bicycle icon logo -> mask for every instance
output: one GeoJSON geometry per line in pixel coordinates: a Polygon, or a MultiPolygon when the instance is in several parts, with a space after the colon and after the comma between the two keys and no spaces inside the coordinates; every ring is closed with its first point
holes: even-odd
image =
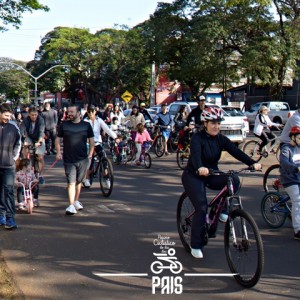
{"type": "Polygon", "coordinates": [[[182,270],[183,269],[182,264],[178,261],[176,256],[174,256],[176,252],[175,249],[171,248],[169,250],[168,248],[168,253],[153,253],[157,258],[157,260],[152,263],[150,269],[151,267],[151,271],[155,274],[159,274],[165,270],[169,270],[174,274],[179,274],[182,270]],[[164,265],[164,263],[168,263],[168,265],[164,265]]]}

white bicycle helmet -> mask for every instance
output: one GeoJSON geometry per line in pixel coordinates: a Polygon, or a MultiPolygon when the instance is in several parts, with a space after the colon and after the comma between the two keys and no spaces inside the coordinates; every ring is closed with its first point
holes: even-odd
{"type": "Polygon", "coordinates": [[[206,107],[203,111],[201,115],[201,121],[212,121],[219,122],[224,121],[223,113],[222,109],[215,107],[206,107]]]}

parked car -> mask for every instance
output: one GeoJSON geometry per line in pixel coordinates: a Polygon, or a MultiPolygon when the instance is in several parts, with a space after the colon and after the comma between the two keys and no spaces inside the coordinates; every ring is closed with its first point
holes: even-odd
{"type": "MultiPolygon", "coordinates": [[[[247,132],[247,128],[244,120],[242,116],[240,117],[233,117],[228,114],[223,110],[224,115],[224,119],[225,119],[221,124],[220,132],[228,137],[233,142],[238,144],[243,142],[246,138],[247,132]]],[[[174,102],[169,105],[169,111],[173,118],[174,118],[176,114],[182,106],[186,106],[189,113],[193,110],[192,109],[196,108],[198,104],[197,102],[190,102],[176,101],[178,102],[174,102]]],[[[216,107],[221,108],[221,107],[215,104],[207,103],[206,102],[206,107],[216,107]]]]}
{"type": "Polygon", "coordinates": [[[242,111],[240,107],[238,107],[222,105],[223,106],[221,106],[226,113],[232,117],[235,117],[242,118],[245,124],[245,129],[246,133],[249,133],[249,121],[247,117],[243,111],[242,111]]]}
{"type": "Polygon", "coordinates": [[[245,113],[249,121],[249,125],[254,125],[256,116],[259,110],[262,105],[268,107],[269,111],[268,115],[271,120],[272,121],[279,124],[285,124],[288,119],[288,118],[295,112],[290,110],[289,104],[286,102],[273,101],[271,102],[259,102],[251,106],[251,108],[247,111],[245,113]]]}

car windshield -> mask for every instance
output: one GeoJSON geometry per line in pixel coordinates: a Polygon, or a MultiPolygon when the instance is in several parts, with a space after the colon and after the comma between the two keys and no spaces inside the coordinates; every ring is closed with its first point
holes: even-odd
{"type": "Polygon", "coordinates": [[[235,108],[223,107],[223,110],[231,116],[244,116],[244,113],[238,109],[235,108]]]}

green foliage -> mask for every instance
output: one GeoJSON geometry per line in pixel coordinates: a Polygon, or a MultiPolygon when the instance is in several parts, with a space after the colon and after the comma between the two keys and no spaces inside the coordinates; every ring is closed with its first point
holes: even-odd
{"type": "Polygon", "coordinates": [[[39,1],[35,0],[20,0],[16,1],[10,0],[2,0],[0,3],[0,31],[2,31],[7,30],[7,26],[10,24],[17,28],[19,28],[21,24],[21,22],[22,14],[26,12],[32,12],[35,10],[41,10],[48,11],[49,9],[48,7],[39,3],[39,1]]]}

